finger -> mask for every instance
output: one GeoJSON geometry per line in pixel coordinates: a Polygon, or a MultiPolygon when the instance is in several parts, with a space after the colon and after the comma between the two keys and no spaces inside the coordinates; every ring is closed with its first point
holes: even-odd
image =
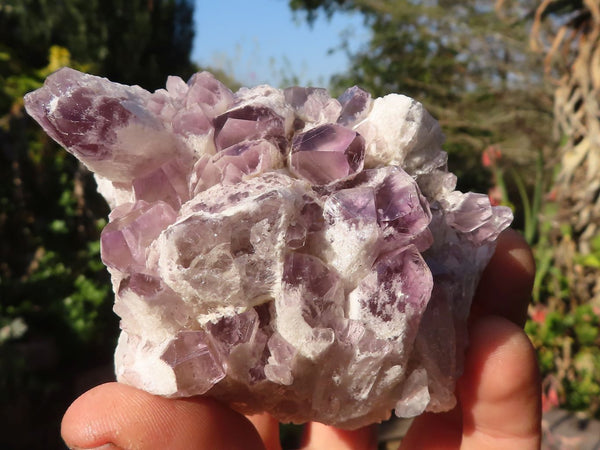
{"type": "Polygon", "coordinates": [[[425,414],[417,418],[402,443],[402,449],[426,448],[431,449],[516,449],[523,450],[536,449],[540,447],[541,401],[539,375],[534,351],[527,337],[520,327],[504,318],[491,316],[480,318],[471,328],[471,346],[465,362],[465,371],[458,384],[457,394],[460,407],[450,412],[441,414],[425,414]]]}
{"type": "Polygon", "coordinates": [[[523,326],[527,318],[527,307],[531,297],[531,292],[535,275],[535,264],[531,250],[522,236],[514,230],[508,229],[499,235],[495,252],[483,273],[473,302],[472,315],[476,317],[486,315],[498,315],[506,318],[519,325],[523,326]]]}
{"type": "Polygon", "coordinates": [[[175,450],[199,448],[222,449],[242,448],[247,449],[265,449],[256,430],[244,416],[233,411],[213,399],[207,398],[181,399],[169,399],[152,395],[132,387],[117,383],[109,383],[97,387],[80,396],[70,407],[63,418],[61,432],[66,444],[71,448],[95,448],[109,443],[123,449],[149,450],[160,449],[171,449],[175,450]]]}
{"type": "MultiPolygon", "coordinates": [[[[511,229],[507,229],[499,236],[494,254],[482,275],[474,300],[472,310],[472,318],[476,321],[483,316],[496,315],[503,317],[521,326],[525,323],[532,285],[535,274],[535,265],[530,247],[519,233],[511,229]]],[[[453,410],[445,413],[437,414],[426,413],[416,418],[403,443],[403,448],[440,448],[458,449],[462,440],[462,410],[458,407],[453,410]],[[421,442],[423,438],[428,439],[427,443],[421,442]]],[[[471,335],[470,339],[473,343],[479,337],[471,335]]],[[[474,350],[470,348],[469,355],[474,350]]]]}
{"type": "Polygon", "coordinates": [[[311,422],[305,426],[305,432],[301,448],[307,450],[318,450],[322,449],[335,450],[373,450],[377,448],[377,443],[376,426],[363,427],[356,430],[343,430],[330,426],[315,422],[311,422]]]}
{"type": "Polygon", "coordinates": [[[451,411],[440,413],[425,413],[415,418],[410,428],[401,443],[400,449],[405,450],[419,449],[452,450],[459,450],[462,439],[462,415],[460,407],[456,407],[451,411]]]}
{"type": "Polygon", "coordinates": [[[504,449],[511,448],[523,450],[539,448],[541,432],[541,395],[539,374],[535,352],[528,338],[521,328],[503,318],[495,317],[487,317],[480,320],[471,330],[472,342],[466,361],[464,374],[458,382],[458,394],[463,413],[463,435],[462,449],[504,449]]]}
{"type": "Polygon", "coordinates": [[[281,450],[279,430],[279,422],[269,414],[265,413],[247,416],[247,418],[254,426],[258,432],[267,450],[281,450]]]}

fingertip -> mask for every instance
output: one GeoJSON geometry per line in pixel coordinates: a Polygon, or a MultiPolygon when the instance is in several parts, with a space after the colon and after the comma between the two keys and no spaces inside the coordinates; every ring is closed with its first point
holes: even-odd
{"type": "Polygon", "coordinates": [[[65,442],[69,448],[92,448],[112,443],[112,438],[108,432],[110,425],[104,422],[107,417],[103,414],[96,414],[98,408],[103,408],[118,411],[116,407],[121,401],[114,397],[113,393],[118,395],[120,391],[114,389],[114,383],[107,383],[95,387],[86,392],[76,399],[68,408],[63,417],[61,424],[61,434],[65,442]],[[89,409],[93,405],[98,405],[97,408],[89,409]]]}
{"type": "Polygon", "coordinates": [[[466,357],[464,373],[460,383],[472,385],[486,383],[491,386],[481,384],[483,392],[492,400],[500,400],[500,397],[510,397],[516,390],[523,392],[534,386],[537,393],[537,388],[539,380],[539,371],[534,347],[525,332],[517,325],[503,317],[495,316],[487,316],[479,319],[471,325],[469,339],[470,343],[466,357]],[[494,385],[496,389],[486,389],[494,385]],[[495,399],[491,396],[499,396],[495,399]]]}
{"type": "Polygon", "coordinates": [[[132,387],[117,383],[108,383],[97,387],[80,396],[69,408],[63,417],[61,433],[65,442],[69,447],[84,448],[93,448],[108,444],[114,444],[119,448],[148,450],[169,448],[173,450],[195,448],[228,449],[233,448],[265,449],[257,432],[245,417],[210,398],[172,399],[155,396],[132,387]]]}

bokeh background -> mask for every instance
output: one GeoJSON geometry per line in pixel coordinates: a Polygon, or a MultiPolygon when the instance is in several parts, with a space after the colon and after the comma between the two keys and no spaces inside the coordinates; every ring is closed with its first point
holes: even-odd
{"type": "Polygon", "coordinates": [[[533,248],[538,267],[526,329],[537,350],[543,378],[544,410],[562,408],[586,419],[600,418],[600,0],[461,0],[262,0],[258,1],[158,0],[0,0],[0,449],[64,449],[59,436],[60,419],[68,404],[87,388],[112,377],[112,356],[118,332],[118,319],[112,312],[112,290],[99,254],[99,235],[109,211],[86,168],[52,142],[24,112],[22,95],[41,86],[45,77],[64,65],[150,90],[163,87],[168,75],[175,74],[187,79],[197,70],[210,70],[231,88],[268,82],[279,87],[311,84],[329,88],[336,95],[355,83],[377,96],[397,91],[422,101],[444,128],[451,169],[459,176],[460,189],[487,192],[494,203],[508,205],[515,211],[515,224],[533,248]]]}

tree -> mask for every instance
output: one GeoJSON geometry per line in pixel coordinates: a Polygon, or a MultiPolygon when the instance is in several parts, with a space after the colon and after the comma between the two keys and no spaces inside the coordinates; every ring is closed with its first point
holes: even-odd
{"type": "Polygon", "coordinates": [[[167,75],[175,73],[187,78],[195,69],[189,58],[192,42],[192,0],[2,0],[0,4],[0,413],[0,448],[58,448],[60,416],[81,387],[80,375],[83,371],[102,365],[110,368],[118,331],[118,319],[112,312],[112,295],[109,277],[100,260],[98,238],[109,209],[98,193],[92,175],[72,157],[53,143],[23,110],[23,94],[41,86],[47,75],[65,65],[150,89],[164,86],[167,75]]]}
{"type": "Polygon", "coordinates": [[[68,49],[74,61],[90,65],[89,70],[118,82],[129,84],[138,84],[147,89],[153,90],[164,86],[167,75],[178,74],[187,79],[196,69],[189,59],[193,38],[193,0],[65,0],[58,2],[43,0],[4,0],[0,6],[0,45],[11,52],[13,58],[21,61],[26,67],[41,68],[47,65],[48,49],[54,44],[68,49]]]}
{"type": "MultiPolygon", "coordinates": [[[[484,149],[492,145],[501,148],[506,160],[529,169],[533,167],[540,151],[548,145],[547,127],[551,125],[551,92],[543,82],[540,60],[527,48],[527,33],[523,23],[500,21],[490,2],[477,0],[458,2],[439,0],[420,2],[411,0],[290,0],[291,9],[305,12],[307,20],[312,21],[318,13],[331,14],[353,11],[362,14],[366,24],[371,30],[371,39],[360,51],[350,55],[352,63],[349,73],[335,77],[332,83],[339,87],[357,83],[377,97],[392,92],[404,93],[421,101],[434,116],[438,118],[447,137],[445,148],[450,154],[451,169],[458,173],[461,189],[486,190],[491,176],[482,169],[478,161],[484,149]]],[[[535,2],[519,2],[518,9],[527,13],[535,2]]]]}

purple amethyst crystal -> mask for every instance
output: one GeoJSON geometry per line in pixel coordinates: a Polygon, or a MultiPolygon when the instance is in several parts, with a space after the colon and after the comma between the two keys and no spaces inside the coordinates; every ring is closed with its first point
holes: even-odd
{"type": "Polygon", "coordinates": [[[343,179],[360,171],[363,167],[364,153],[364,139],[354,131],[336,124],[327,124],[310,129],[303,133],[299,133],[293,138],[290,157],[290,169],[298,175],[317,185],[328,184],[339,179],[343,179]]]}
{"type": "Polygon", "coordinates": [[[356,86],[348,89],[338,98],[342,107],[337,122],[342,125],[349,126],[365,118],[369,111],[371,104],[371,97],[369,93],[356,86]]]}
{"type": "Polygon", "coordinates": [[[123,205],[111,214],[111,220],[103,230],[101,240],[102,259],[107,266],[125,273],[130,273],[144,270],[146,263],[146,249],[161,233],[165,228],[175,221],[177,214],[169,205],[161,201],[150,203],[140,201],[132,204],[123,205]]]}
{"type": "Polygon", "coordinates": [[[186,83],[178,77],[168,77],[166,89],[152,93],[65,68],[51,75],[42,88],[25,96],[26,109],[48,133],[96,173],[99,189],[113,209],[101,237],[102,258],[111,274],[116,295],[114,311],[121,317],[122,332],[115,355],[118,380],[163,396],[211,395],[247,414],[266,411],[283,421],[301,422],[313,420],[351,429],[386,419],[393,410],[403,418],[429,411],[445,411],[455,406],[454,390],[467,344],[466,323],[477,282],[494,250],[496,237],[513,220],[509,208],[491,206],[485,195],[455,191],[456,179],[447,169],[439,125],[416,100],[394,94],[373,100],[368,93],[354,86],[336,100],[325,89],[293,87],[282,91],[265,85],[233,93],[206,71],[196,74],[186,83]]]}

